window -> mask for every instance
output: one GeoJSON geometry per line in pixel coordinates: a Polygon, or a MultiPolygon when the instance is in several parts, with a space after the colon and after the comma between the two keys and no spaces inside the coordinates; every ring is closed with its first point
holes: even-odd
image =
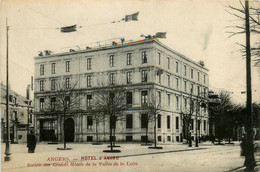
{"type": "Polygon", "coordinates": [[[157,117],[157,127],[160,128],[161,128],[161,114],[158,114],[157,117]]]}
{"type": "Polygon", "coordinates": [[[168,69],[170,69],[170,59],[171,58],[167,57],[168,69]]]}
{"type": "Polygon", "coordinates": [[[133,127],[133,115],[131,114],[127,114],[126,117],[126,128],[128,129],[132,129],[133,127]]]}
{"type": "Polygon", "coordinates": [[[197,73],[198,77],[197,75],[198,79],[197,77],[198,81],[200,81],[200,73],[198,71],[197,73]]]}
{"type": "Polygon", "coordinates": [[[132,65],[132,53],[127,53],[127,65],[132,65]]]}
{"type": "Polygon", "coordinates": [[[203,93],[204,97],[208,97],[206,96],[207,94],[207,90],[208,89],[204,88],[204,92],[203,93]]]}
{"type": "Polygon", "coordinates": [[[148,122],[148,114],[141,114],[141,128],[147,128],[148,122]]]}
{"type": "Polygon", "coordinates": [[[178,67],[178,62],[176,60],[176,72],[177,74],[179,70],[178,67]]]}
{"type": "Polygon", "coordinates": [[[194,107],[194,101],[192,100],[190,100],[190,108],[193,109],[194,107]]]}
{"type": "Polygon", "coordinates": [[[185,64],[184,67],[184,76],[187,76],[187,68],[185,64]]]}
{"type": "Polygon", "coordinates": [[[184,81],[184,91],[187,92],[187,83],[188,82],[184,81]]]}
{"type": "Polygon", "coordinates": [[[178,110],[179,106],[179,98],[180,97],[176,96],[176,107],[178,110]]]}
{"type": "Polygon", "coordinates": [[[147,52],[146,51],[142,51],[142,63],[144,63],[142,64],[147,63],[147,52]]]}
{"type": "Polygon", "coordinates": [[[204,120],[203,130],[206,131],[206,120],[204,120]]]}
{"type": "Polygon", "coordinates": [[[41,111],[44,110],[44,98],[40,98],[40,109],[41,111]]]}
{"type": "Polygon", "coordinates": [[[70,78],[66,78],[65,81],[66,89],[69,89],[70,87],[70,78]]]}
{"type": "Polygon", "coordinates": [[[54,74],[56,73],[56,63],[52,63],[51,66],[51,73],[54,74]]]}
{"type": "Polygon", "coordinates": [[[202,80],[204,80],[204,84],[206,84],[206,75],[204,75],[204,79],[202,80]]]}
{"type": "Polygon", "coordinates": [[[44,81],[42,79],[40,82],[40,91],[44,91],[44,81]]]}
{"type": "Polygon", "coordinates": [[[200,95],[200,86],[197,86],[197,93],[199,97],[200,95]]]}
{"type": "Polygon", "coordinates": [[[70,61],[66,61],[66,72],[70,72],[70,61]]]}
{"type": "Polygon", "coordinates": [[[176,129],[179,129],[179,117],[176,117],[176,129]]]}
{"type": "Polygon", "coordinates": [[[69,107],[70,103],[70,98],[71,97],[67,96],[66,95],[65,100],[67,107],[69,107]]]}
{"type": "Polygon", "coordinates": [[[44,75],[44,65],[42,63],[40,66],[40,75],[44,75]]]}
{"type": "Polygon", "coordinates": [[[167,116],[167,129],[170,129],[170,125],[171,121],[170,120],[170,116],[167,116]]]}
{"type": "Polygon", "coordinates": [[[176,78],[176,89],[179,89],[179,80],[180,79],[176,78]]]}
{"type": "Polygon", "coordinates": [[[91,107],[92,95],[87,95],[87,109],[91,109],[91,107]]]}
{"type": "Polygon", "coordinates": [[[158,83],[161,84],[161,74],[158,74],[158,83]]]}
{"type": "Polygon", "coordinates": [[[184,98],[184,108],[187,109],[187,100],[188,99],[184,98]]]}
{"type": "Polygon", "coordinates": [[[167,75],[168,85],[170,88],[170,75],[167,75]]]}
{"type": "Polygon", "coordinates": [[[55,110],[56,99],[57,98],[53,97],[51,99],[51,109],[52,111],[55,110]]]}
{"type": "Polygon", "coordinates": [[[167,136],[167,141],[170,142],[171,140],[171,136],[167,136]]]}
{"type": "Polygon", "coordinates": [[[109,95],[109,99],[111,103],[112,101],[112,104],[115,100],[115,93],[114,92],[110,92],[109,95]]]}
{"type": "Polygon", "coordinates": [[[142,82],[147,82],[147,77],[148,79],[147,74],[148,76],[147,70],[142,70],[142,82]]]}
{"type": "Polygon", "coordinates": [[[127,92],[126,95],[126,102],[128,105],[132,105],[132,92],[127,92]]]}
{"type": "Polygon", "coordinates": [[[93,129],[93,117],[91,116],[87,116],[87,129],[93,129]]]}
{"type": "Polygon", "coordinates": [[[115,59],[115,55],[110,55],[109,58],[110,63],[110,67],[114,67],[115,59]]]}
{"type": "Polygon", "coordinates": [[[160,136],[157,137],[157,138],[160,143],[162,141],[162,137],[160,136]]]}
{"type": "Polygon", "coordinates": [[[160,66],[161,62],[161,54],[162,53],[158,52],[158,63],[160,66]]]}
{"type": "Polygon", "coordinates": [[[142,91],[141,94],[141,102],[142,104],[147,103],[148,93],[148,91],[142,91]]]}
{"type": "Polygon", "coordinates": [[[130,71],[126,73],[127,77],[127,81],[128,85],[130,83],[132,83],[132,72],[130,71]]]}
{"type": "Polygon", "coordinates": [[[110,85],[114,85],[115,83],[115,73],[110,73],[109,77],[110,85]]]}
{"type": "Polygon", "coordinates": [[[193,94],[193,84],[191,84],[191,94],[193,94]]]}
{"type": "Polygon", "coordinates": [[[92,60],[93,59],[89,58],[87,60],[87,70],[91,70],[92,68],[92,60]]]}
{"type": "Polygon", "coordinates": [[[193,69],[191,69],[191,79],[193,79],[193,69]]]}
{"type": "Polygon", "coordinates": [[[191,130],[194,130],[194,119],[191,119],[191,130]]]}
{"type": "Polygon", "coordinates": [[[132,142],[133,140],[133,136],[126,136],[126,142],[132,142]]]}
{"type": "Polygon", "coordinates": [[[168,100],[168,106],[170,106],[170,99],[171,95],[169,94],[167,94],[168,100]]]}
{"type": "Polygon", "coordinates": [[[51,82],[51,90],[55,90],[56,88],[56,79],[52,79],[51,82]]]}
{"type": "Polygon", "coordinates": [[[201,122],[202,121],[198,120],[197,125],[197,130],[200,130],[200,126],[201,122]]]}
{"type": "Polygon", "coordinates": [[[92,76],[88,75],[87,78],[87,87],[92,87],[92,76]]]}
{"type": "Polygon", "coordinates": [[[161,93],[162,92],[158,91],[158,104],[161,105],[161,93]]]}

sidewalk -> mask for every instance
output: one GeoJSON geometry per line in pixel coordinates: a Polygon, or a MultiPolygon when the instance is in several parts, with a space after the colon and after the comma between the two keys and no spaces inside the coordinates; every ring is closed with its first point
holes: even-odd
{"type": "MultiPolygon", "coordinates": [[[[224,171],[221,169],[227,169],[225,171],[239,166],[243,161],[243,159],[239,157],[239,144],[229,145],[224,146],[211,144],[209,141],[205,143],[200,143],[198,147],[188,147],[188,144],[177,143],[169,145],[157,145],[163,147],[163,149],[148,149],[148,146],[143,146],[139,143],[118,143],[121,147],[113,149],[120,149],[122,153],[104,153],[103,150],[109,150],[108,143],[101,145],[94,145],[83,143],[68,143],[67,147],[73,150],[57,150],[57,147],[62,148],[64,144],[52,145],[45,143],[37,143],[35,154],[28,154],[26,144],[11,144],[11,162],[2,162],[2,171],[38,171],[54,171],[56,172],[61,170],[70,171],[108,171],[107,168],[112,169],[115,171],[160,171],[171,172],[175,167],[175,171],[188,171],[196,169],[200,171],[206,171],[210,168],[215,169],[209,171],[224,171]],[[232,163],[225,159],[226,156],[232,158],[232,163]],[[222,167],[216,170],[214,166],[219,166],[219,163],[222,167]],[[115,159],[106,159],[111,156],[115,156],[115,159]],[[115,167],[116,163],[123,165],[119,165],[115,167]],[[42,166],[36,166],[40,164],[42,166]]],[[[3,161],[5,145],[2,143],[1,148],[2,153],[1,156],[3,161]]]]}

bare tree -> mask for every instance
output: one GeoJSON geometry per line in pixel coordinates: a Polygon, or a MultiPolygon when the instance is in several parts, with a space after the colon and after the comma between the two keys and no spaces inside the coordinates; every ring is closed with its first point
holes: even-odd
{"type": "Polygon", "coordinates": [[[125,115],[123,113],[128,107],[126,103],[126,95],[127,89],[122,85],[113,85],[101,83],[99,83],[99,88],[95,93],[95,108],[104,113],[102,114],[106,116],[109,118],[110,122],[110,143],[111,151],[113,151],[113,149],[115,141],[115,136],[116,122],[120,120],[124,119],[125,115]]]}
{"type": "Polygon", "coordinates": [[[189,102],[190,106],[189,109],[185,109],[181,111],[181,116],[183,120],[184,124],[183,129],[183,135],[187,135],[187,142],[189,145],[190,148],[192,146],[191,131],[192,115],[194,111],[194,108],[193,101],[190,100],[190,104],[189,102]],[[184,133],[186,133],[185,131],[187,130],[187,134],[184,133]]]}
{"type": "MultiPolygon", "coordinates": [[[[254,36],[256,36],[256,40],[254,43],[253,47],[251,47],[251,56],[254,57],[255,64],[255,66],[259,66],[260,60],[260,42],[258,38],[260,33],[260,13],[259,2],[258,2],[253,3],[252,1],[249,11],[249,12],[250,32],[253,34],[251,39],[252,41],[254,40],[254,36]]],[[[240,6],[241,7],[235,7],[231,5],[227,5],[227,12],[235,17],[237,20],[233,22],[232,21],[233,25],[226,27],[230,30],[226,31],[231,35],[228,37],[232,37],[236,35],[242,34],[246,34],[245,18],[246,9],[241,0],[239,0],[240,6]]],[[[242,48],[241,50],[243,58],[244,57],[246,56],[246,46],[240,43],[236,43],[242,48]]]]}
{"type": "MultiPolygon", "coordinates": [[[[154,121],[154,115],[151,113],[147,112],[147,113],[141,115],[140,118],[141,122],[143,123],[142,126],[143,124],[146,130],[145,143],[147,145],[148,145],[149,139],[148,140],[148,135],[149,123],[153,121],[154,121]]],[[[143,106],[144,109],[150,109],[146,107],[149,105],[145,104],[143,106]]]]}
{"type": "Polygon", "coordinates": [[[93,121],[95,122],[96,128],[96,143],[93,144],[100,144],[99,142],[98,131],[98,127],[101,122],[105,121],[107,116],[101,111],[97,109],[95,111],[94,109],[93,116],[93,121]]]}
{"type": "Polygon", "coordinates": [[[53,108],[59,115],[60,122],[63,121],[63,127],[62,135],[63,139],[64,147],[63,149],[67,149],[66,146],[66,140],[65,125],[65,121],[68,115],[69,115],[76,112],[80,109],[80,104],[81,96],[83,93],[83,91],[79,89],[76,88],[77,84],[77,82],[71,85],[68,82],[66,83],[63,82],[61,83],[56,84],[56,90],[54,91],[53,92],[52,96],[55,97],[55,102],[52,103],[55,108],[53,108]]]}
{"type": "Polygon", "coordinates": [[[219,95],[218,102],[214,105],[216,106],[210,106],[209,109],[211,117],[212,122],[214,123],[215,129],[215,134],[218,139],[218,144],[220,144],[222,139],[223,139],[225,131],[225,122],[226,118],[225,116],[233,107],[229,93],[222,91],[219,95]]]}
{"type": "MultiPolygon", "coordinates": [[[[159,112],[160,114],[161,108],[161,103],[159,99],[161,98],[154,96],[152,93],[151,96],[147,103],[145,103],[142,105],[144,109],[147,113],[148,114],[147,117],[147,122],[152,121],[154,121],[154,146],[149,148],[160,148],[162,147],[157,147],[156,136],[156,125],[159,112]]],[[[148,132],[148,122],[147,125],[147,129],[146,129],[148,132]]],[[[147,135],[147,132],[146,133],[147,135]]]]}
{"type": "Polygon", "coordinates": [[[194,100],[193,102],[192,97],[193,89],[191,89],[189,101],[189,109],[185,107],[184,107],[185,109],[181,111],[181,116],[183,120],[184,124],[183,129],[183,136],[185,133],[184,129],[185,130],[187,130],[187,142],[189,145],[190,148],[192,145],[191,132],[192,116],[193,115],[195,106],[194,105],[194,100]]]}

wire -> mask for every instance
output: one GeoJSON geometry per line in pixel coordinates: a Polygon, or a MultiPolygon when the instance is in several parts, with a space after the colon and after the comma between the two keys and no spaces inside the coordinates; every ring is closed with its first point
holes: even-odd
{"type": "Polygon", "coordinates": [[[43,15],[41,16],[45,16],[47,18],[52,19],[52,20],[57,22],[63,25],[65,24],[55,19],[54,18],[44,14],[44,13],[38,11],[26,5],[26,8],[28,8],[37,13],[43,15]]]}

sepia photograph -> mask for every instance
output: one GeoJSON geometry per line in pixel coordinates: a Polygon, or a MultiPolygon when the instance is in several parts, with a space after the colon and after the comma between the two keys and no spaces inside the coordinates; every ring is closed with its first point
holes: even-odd
{"type": "Polygon", "coordinates": [[[1,123],[1,172],[10,172],[152,172],[256,172],[260,170],[260,0],[100,0],[0,0],[0,41],[1,123]]]}

